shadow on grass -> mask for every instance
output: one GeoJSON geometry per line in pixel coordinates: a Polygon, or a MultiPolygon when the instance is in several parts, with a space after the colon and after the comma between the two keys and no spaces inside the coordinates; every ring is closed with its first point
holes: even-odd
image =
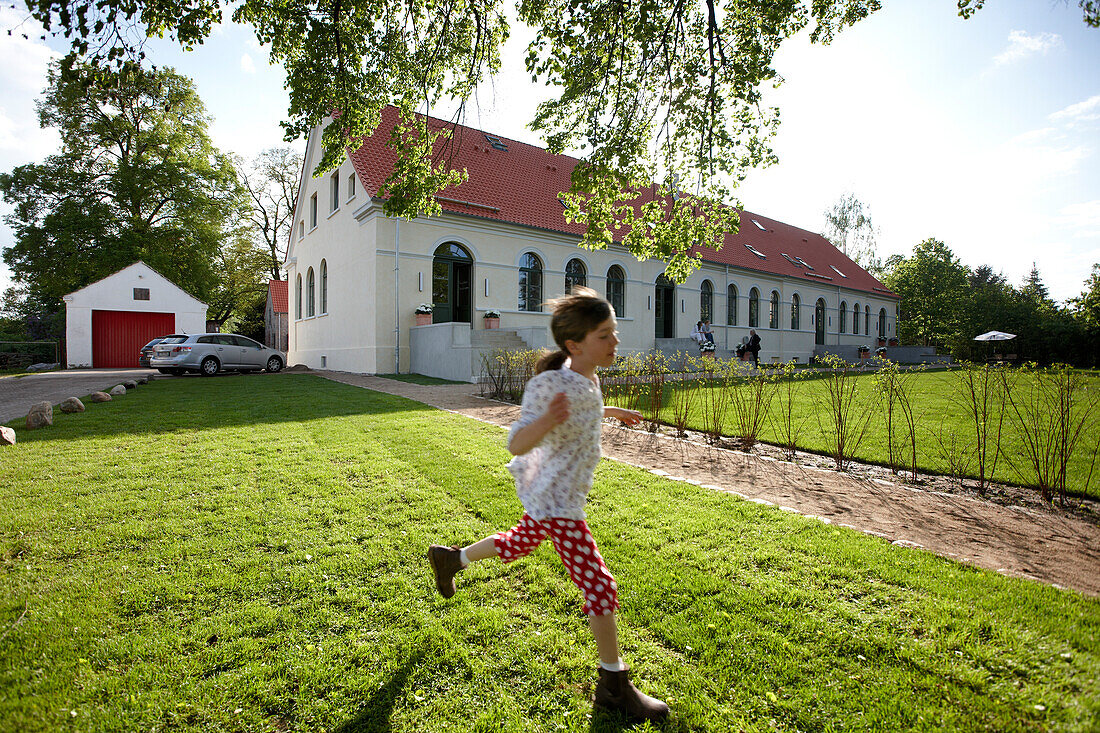
{"type": "Polygon", "coordinates": [[[368,698],[363,702],[356,716],[333,729],[333,733],[387,733],[392,730],[391,718],[394,706],[401,692],[405,687],[411,672],[422,664],[425,652],[421,651],[412,656],[397,670],[368,698]]]}
{"type": "MultiPolygon", "coordinates": [[[[590,733],[615,733],[645,727],[645,721],[631,721],[620,713],[612,712],[600,707],[593,705],[591,717],[590,733]]],[[[678,733],[690,730],[685,724],[676,718],[675,712],[667,719],[657,723],[650,723],[650,730],[666,731],[670,733],[678,733]]]]}
{"type": "Polygon", "coordinates": [[[20,443],[99,437],[135,436],[226,428],[296,423],[350,416],[429,411],[434,409],[422,403],[331,381],[312,375],[229,375],[224,378],[156,380],[108,403],[86,403],[85,413],[66,414],[55,410],[53,426],[33,431],[23,429],[24,419],[8,423],[18,431],[20,443]]]}

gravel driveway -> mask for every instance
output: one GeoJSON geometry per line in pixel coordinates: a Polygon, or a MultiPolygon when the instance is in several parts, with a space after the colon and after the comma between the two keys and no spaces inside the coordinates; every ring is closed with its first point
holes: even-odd
{"type": "Polygon", "coordinates": [[[157,374],[156,369],[111,369],[65,370],[18,377],[0,378],[0,424],[5,424],[25,416],[33,404],[42,401],[48,401],[55,406],[66,398],[74,396],[82,398],[96,391],[104,391],[127,379],[133,379],[157,374]]]}

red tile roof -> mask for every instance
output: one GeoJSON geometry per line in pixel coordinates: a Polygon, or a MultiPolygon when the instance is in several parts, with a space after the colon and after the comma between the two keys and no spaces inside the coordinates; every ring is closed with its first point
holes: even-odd
{"type": "Polygon", "coordinates": [[[277,314],[282,313],[288,313],[288,282],[284,280],[269,280],[269,286],[268,299],[272,302],[273,312],[277,314]]]}
{"type": "MultiPolygon", "coordinates": [[[[468,181],[442,191],[437,197],[444,211],[579,236],[583,236],[583,226],[566,222],[558,192],[567,191],[577,159],[472,128],[457,125],[452,139],[451,166],[468,171],[468,181]],[[497,139],[507,150],[498,150],[488,138],[497,139]]],[[[727,234],[722,250],[693,247],[706,262],[774,274],[821,285],[836,286],[897,298],[884,285],[844,255],[821,235],[743,210],[739,212],[741,224],[738,234],[727,234]],[[764,256],[758,257],[746,244],[764,256]]],[[[395,107],[385,108],[379,128],[356,150],[348,152],[360,181],[371,195],[377,197],[380,186],[392,170],[397,154],[385,145],[398,116],[395,107]]],[[[449,124],[431,117],[428,125],[438,129],[449,124]]]]}

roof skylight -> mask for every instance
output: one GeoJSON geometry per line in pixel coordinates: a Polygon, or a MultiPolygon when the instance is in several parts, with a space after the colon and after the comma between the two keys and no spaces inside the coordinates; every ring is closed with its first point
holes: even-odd
{"type": "Polygon", "coordinates": [[[838,274],[847,279],[847,275],[846,275],[833,265],[830,265],[831,269],[832,269],[838,274]]]}
{"type": "Polygon", "coordinates": [[[767,259],[766,255],[762,253],[751,245],[747,244],[743,245],[756,256],[762,259],[767,259]]]}
{"type": "Polygon", "coordinates": [[[800,257],[796,257],[795,259],[797,259],[799,263],[800,263],[809,270],[814,270],[815,268],[808,264],[804,259],[800,257]]]}
{"type": "Polygon", "coordinates": [[[486,140],[490,143],[491,147],[497,150],[503,151],[507,151],[507,147],[499,138],[495,137],[485,134],[486,140]]]}
{"type": "Polygon", "coordinates": [[[752,223],[758,228],[763,231],[767,231],[766,227],[759,223],[756,219],[751,219],[752,223]]]}
{"type": "Polygon", "coordinates": [[[802,267],[802,264],[794,259],[787,253],[781,253],[782,256],[793,265],[797,267],[802,267]]]}

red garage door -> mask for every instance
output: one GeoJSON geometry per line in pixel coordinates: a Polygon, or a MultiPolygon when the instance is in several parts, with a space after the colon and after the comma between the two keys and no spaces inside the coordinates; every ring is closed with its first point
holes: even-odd
{"type": "Polygon", "coordinates": [[[92,310],[92,366],[99,368],[137,368],[140,348],[154,338],[171,334],[175,329],[175,315],[171,313],[159,313],[92,310]]]}

